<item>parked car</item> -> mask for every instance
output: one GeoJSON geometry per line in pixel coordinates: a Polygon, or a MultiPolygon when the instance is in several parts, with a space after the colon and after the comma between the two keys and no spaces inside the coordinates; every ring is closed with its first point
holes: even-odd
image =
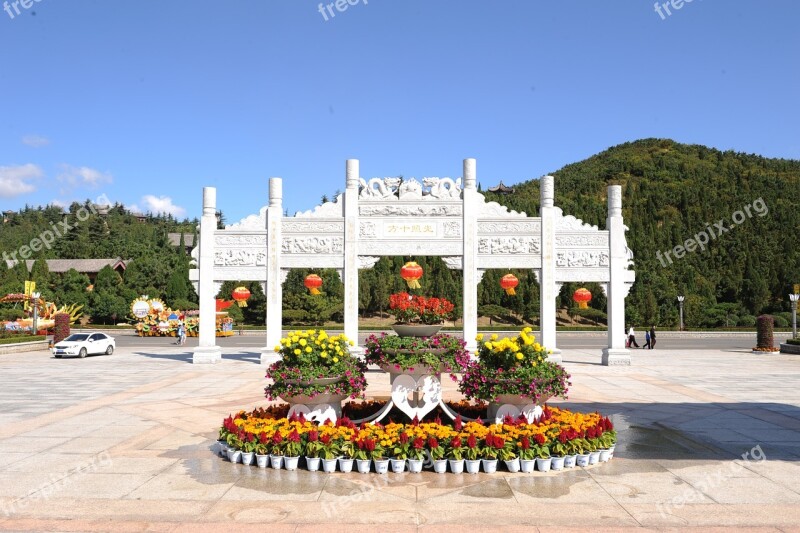
{"type": "Polygon", "coordinates": [[[91,354],[101,354],[112,355],[115,348],[115,339],[103,333],[87,333],[73,334],[54,345],[53,349],[53,353],[56,358],[60,358],[66,355],[76,355],[83,358],[91,354]]]}

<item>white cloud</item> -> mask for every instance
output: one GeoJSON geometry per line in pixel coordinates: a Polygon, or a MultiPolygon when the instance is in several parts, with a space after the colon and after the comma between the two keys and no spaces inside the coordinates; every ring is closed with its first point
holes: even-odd
{"type": "Polygon", "coordinates": [[[62,167],[62,173],[56,178],[60,181],[73,186],[84,185],[95,187],[102,183],[111,183],[113,179],[112,175],[108,173],[104,173],[89,167],[75,167],[64,164],[62,167]]]}
{"type": "Polygon", "coordinates": [[[42,170],[36,165],[30,164],[11,166],[0,166],[0,197],[8,198],[32,192],[36,189],[28,180],[41,177],[43,174],[42,170]]]}
{"type": "Polygon", "coordinates": [[[178,218],[184,217],[186,213],[186,209],[180,206],[175,205],[170,197],[165,196],[145,195],[142,199],[143,206],[141,208],[135,204],[130,206],[129,209],[132,212],[138,212],[142,213],[151,212],[155,214],[170,214],[178,218]]]}
{"type": "Polygon", "coordinates": [[[50,140],[48,138],[38,135],[30,134],[32,135],[26,135],[22,137],[22,143],[26,145],[31,147],[36,148],[42,147],[50,144],[50,140]]]}

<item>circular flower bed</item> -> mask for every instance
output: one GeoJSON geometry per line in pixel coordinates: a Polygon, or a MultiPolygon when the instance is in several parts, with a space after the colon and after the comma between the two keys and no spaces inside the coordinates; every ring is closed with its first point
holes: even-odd
{"type": "Polygon", "coordinates": [[[531,328],[524,328],[517,337],[499,339],[495,333],[486,341],[481,333],[476,338],[479,344],[478,360],[470,363],[462,377],[459,388],[467,398],[495,403],[500,395],[515,395],[529,398],[534,403],[540,404],[552,397],[566,398],[569,385],[569,375],[563,367],[555,363],[547,361],[547,350],[537,342],[531,333],[531,328]]]}
{"type": "Polygon", "coordinates": [[[447,334],[438,334],[428,337],[405,337],[383,333],[379,336],[371,335],[365,340],[365,359],[367,363],[392,368],[398,371],[413,371],[415,367],[425,365],[437,371],[453,373],[460,373],[469,365],[470,359],[463,340],[447,334]]]}
{"type": "Polygon", "coordinates": [[[361,397],[366,387],[366,380],[364,376],[366,365],[356,357],[350,354],[349,348],[353,343],[344,335],[329,336],[324,330],[308,329],[310,330],[292,332],[280,340],[280,344],[274,350],[283,357],[268,368],[266,376],[274,382],[265,388],[267,400],[301,395],[313,398],[322,394],[343,395],[353,398],[361,397]]]}

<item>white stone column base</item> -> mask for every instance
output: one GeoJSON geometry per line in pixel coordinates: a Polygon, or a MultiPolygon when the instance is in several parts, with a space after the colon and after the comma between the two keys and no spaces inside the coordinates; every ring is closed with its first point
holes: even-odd
{"type": "Polygon", "coordinates": [[[631,359],[630,350],[626,349],[616,349],[604,348],[602,352],[602,364],[605,366],[631,366],[631,359]]]}
{"type": "Polygon", "coordinates": [[[260,361],[262,365],[270,365],[280,360],[282,357],[271,348],[261,348],[261,357],[260,361]]]}
{"type": "Polygon", "coordinates": [[[217,346],[213,346],[211,347],[196,347],[193,353],[192,364],[215,364],[221,360],[221,348],[217,346]]]}
{"type": "Polygon", "coordinates": [[[557,349],[552,349],[551,353],[547,356],[547,361],[559,364],[563,364],[562,352],[561,350],[556,348],[557,349]]]}

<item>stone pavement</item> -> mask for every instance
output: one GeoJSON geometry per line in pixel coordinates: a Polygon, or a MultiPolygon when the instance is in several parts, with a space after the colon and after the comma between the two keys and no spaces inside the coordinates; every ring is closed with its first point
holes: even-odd
{"type": "MultiPolygon", "coordinates": [[[[431,473],[380,476],[263,470],[225,462],[211,452],[223,416],[268,403],[263,399],[264,373],[257,353],[227,352],[219,365],[191,366],[191,354],[175,347],[154,353],[125,348],[110,356],[55,360],[46,352],[3,355],[0,363],[0,531],[319,531],[374,531],[431,531],[469,528],[499,531],[530,530],[740,527],[748,530],[781,531],[800,529],[800,356],[758,356],[739,351],[633,351],[634,366],[617,368],[599,366],[599,353],[566,350],[563,355],[573,383],[569,400],[557,402],[575,410],[598,411],[611,415],[619,431],[619,444],[611,463],[547,474],[439,475],[431,473]]],[[[370,394],[384,397],[389,391],[388,377],[376,372],[369,375],[370,394]]],[[[458,398],[454,383],[444,380],[448,398],[458,398]]]]}

